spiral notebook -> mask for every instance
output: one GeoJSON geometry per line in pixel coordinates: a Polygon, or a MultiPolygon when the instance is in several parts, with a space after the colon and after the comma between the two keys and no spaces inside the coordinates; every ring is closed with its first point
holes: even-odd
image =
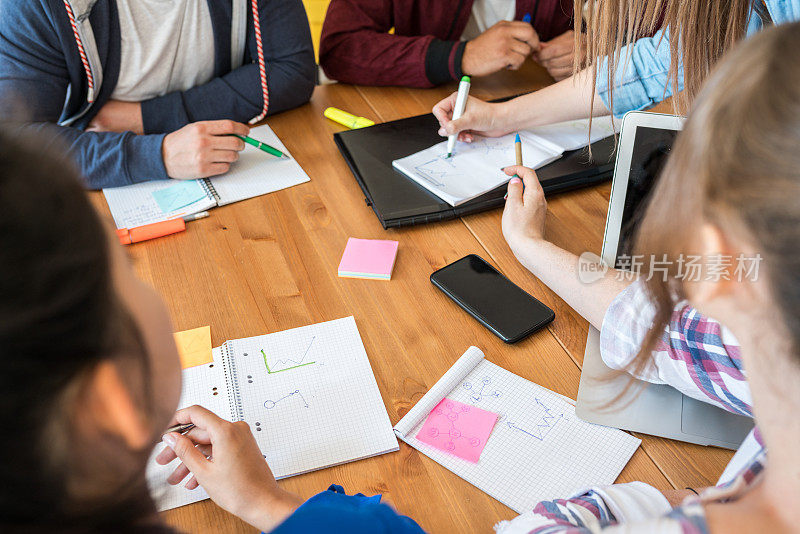
{"type": "MultiPolygon", "coordinates": [[[[239,158],[225,175],[197,180],[159,180],[143,182],[127,186],[102,189],[117,228],[130,228],[177,218],[273,192],[309,181],[309,177],[294,159],[277,158],[250,145],[246,145],[239,158]]],[[[288,154],[286,148],[269,126],[264,125],[251,129],[250,137],[269,144],[288,154]]]]}
{"type": "Polygon", "coordinates": [[[509,507],[520,513],[530,510],[540,501],[568,497],[577,490],[594,485],[612,484],[642,441],[617,429],[586,423],[576,417],[573,401],[522,378],[484,359],[483,351],[471,346],[442,377],[394,427],[395,435],[424,454],[509,507]],[[496,413],[499,417],[476,464],[422,442],[417,437],[431,411],[445,398],[496,413]]]}
{"type": "MultiPolygon", "coordinates": [[[[246,421],[275,477],[279,479],[398,450],[398,443],[394,433],[354,319],[349,317],[265,335],[228,341],[213,351],[214,362],[184,370],[180,407],[198,404],[231,421],[246,421]]],[[[165,481],[178,462],[161,467],[151,457],[147,472],[150,491],[160,511],[208,498],[202,488],[190,491],[180,486],[170,486],[165,481]]],[[[152,455],[165,447],[159,444],[152,455]]]]}

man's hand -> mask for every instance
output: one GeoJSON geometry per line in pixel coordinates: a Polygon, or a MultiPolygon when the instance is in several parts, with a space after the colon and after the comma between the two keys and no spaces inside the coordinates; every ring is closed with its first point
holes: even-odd
{"type": "Polygon", "coordinates": [[[244,142],[232,134],[244,136],[249,134],[249,126],[229,120],[217,120],[192,123],[165,136],[162,146],[162,156],[168,176],[175,179],[195,179],[218,175],[227,172],[234,161],[238,160],[239,152],[244,149],[244,142]]]}
{"type": "Polygon", "coordinates": [[[462,59],[462,71],[466,74],[472,76],[484,76],[505,69],[517,70],[531,54],[539,51],[540,46],[538,34],[529,23],[518,21],[500,21],[477,37],[467,42],[462,59]]]}
{"type": "Polygon", "coordinates": [[[90,122],[87,128],[88,131],[103,132],[116,132],[120,133],[129,131],[139,135],[143,134],[143,125],[141,108],[141,104],[137,102],[126,102],[114,100],[110,100],[104,105],[103,105],[97,114],[90,122]]]}
{"type": "Polygon", "coordinates": [[[573,71],[574,55],[574,31],[570,30],[551,40],[540,43],[540,50],[534,54],[534,59],[547,69],[548,73],[557,81],[564,79],[572,75],[573,71]]]}
{"type": "Polygon", "coordinates": [[[256,442],[247,423],[225,421],[201,406],[192,406],[176,412],[175,423],[192,423],[196,426],[185,435],[171,433],[164,436],[163,441],[168,445],[155,459],[160,464],[165,465],[178,458],[180,463],[167,480],[170,484],[177,485],[189,475],[185,487],[192,490],[201,485],[216,504],[263,531],[270,531],[290,515],[303,502],[300,498],[279,487],[256,442]]]}

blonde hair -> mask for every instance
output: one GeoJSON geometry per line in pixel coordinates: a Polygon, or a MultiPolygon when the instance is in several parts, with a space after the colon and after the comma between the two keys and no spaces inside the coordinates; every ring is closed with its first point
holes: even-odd
{"type": "Polygon", "coordinates": [[[792,52],[800,49],[800,22],[769,29],[735,48],[714,71],[700,93],[684,130],[679,136],[672,154],[654,190],[637,234],[635,248],[637,254],[666,254],[673,262],[667,281],[660,276],[653,276],[646,287],[656,309],[654,324],[631,368],[642,370],[661,339],[676,302],[686,297],[685,287],[678,279],[676,260],[680,254],[695,254],[692,241],[700,222],[713,224],[738,242],[754,247],[763,258],[760,276],[766,271],[772,300],[789,333],[792,349],[797,355],[800,348],[800,64],[791,57],[792,52]]]}
{"type": "Polygon", "coordinates": [[[575,14],[584,12],[585,34],[576,31],[575,60],[574,64],[575,72],[591,67],[593,83],[597,81],[597,69],[602,59],[608,57],[608,76],[609,100],[613,101],[613,81],[615,72],[630,59],[622,56],[622,47],[636,40],[638,36],[651,34],[661,27],[669,27],[670,50],[671,54],[669,76],[674,95],[678,95],[673,101],[677,110],[687,109],[713,66],[727,50],[745,35],[753,0],[575,0],[575,14]],[[684,78],[684,90],[679,95],[678,76],[680,62],[683,66],[684,78]]]}

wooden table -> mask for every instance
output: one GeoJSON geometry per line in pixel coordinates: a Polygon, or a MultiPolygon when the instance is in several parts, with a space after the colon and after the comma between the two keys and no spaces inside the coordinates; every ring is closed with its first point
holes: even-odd
{"type": "MultiPolygon", "coordinates": [[[[137,273],[161,293],[172,314],[175,331],[210,324],[215,347],[227,339],[257,335],[354,315],[391,421],[394,425],[471,344],[481,347],[492,362],[572,399],[576,396],[588,324],[551,291],[517,263],[501,236],[499,210],[439,223],[384,232],[335,145],[331,135],[343,128],[323,117],[323,109],[332,105],[381,122],[429,112],[434,103],[456,88],[454,84],[436,89],[375,88],[334,85],[317,87],[310,104],[266,120],[309,175],[312,182],[211,211],[211,218],[191,223],[184,233],[129,247],[137,273]],[[469,253],[477,253],[557,312],[554,323],[514,346],[505,345],[429,284],[429,274],[469,253]],[[401,245],[394,273],[390,282],[337,278],[337,268],[347,237],[397,239],[401,245]]],[[[428,532],[489,532],[497,521],[515,516],[514,512],[401,441],[398,452],[286,479],[280,485],[307,498],[337,482],[349,492],[380,493],[402,513],[414,517],[428,532]]],[[[662,489],[713,484],[731,456],[731,452],[642,435],[643,443],[621,475],[619,481],[641,480],[662,489]]],[[[607,184],[555,196],[549,200],[548,238],[577,254],[589,249],[599,254],[611,184],[607,184]]],[[[165,520],[179,529],[192,532],[253,532],[252,528],[215,506],[210,500],[163,513],[165,520]]],[[[522,71],[474,81],[472,94],[486,100],[537,89],[553,82],[542,69],[529,63],[522,71]]],[[[95,194],[92,201],[107,212],[102,196],[95,194]]]]}

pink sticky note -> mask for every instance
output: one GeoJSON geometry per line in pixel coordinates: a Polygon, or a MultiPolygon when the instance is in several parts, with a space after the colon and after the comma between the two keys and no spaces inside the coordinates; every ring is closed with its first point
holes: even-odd
{"type": "Polygon", "coordinates": [[[497,414],[460,402],[445,398],[432,410],[416,438],[427,444],[474,463],[477,463],[498,417],[497,414]]]}
{"type": "Polygon", "coordinates": [[[390,280],[398,249],[398,242],[387,240],[374,240],[349,238],[338,269],[338,276],[343,277],[379,279],[390,280]]]}

